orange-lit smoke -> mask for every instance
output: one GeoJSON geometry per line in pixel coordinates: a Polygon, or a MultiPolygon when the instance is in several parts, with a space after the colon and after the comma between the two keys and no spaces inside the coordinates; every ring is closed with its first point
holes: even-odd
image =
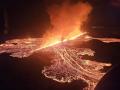
{"type": "Polygon", "coordinates": [[[45,47],[53,45],[61,42],[62,41],[71,40],[78,36],[79,36],[84,33],[82,32],[81,31],[81,27],[83,23],[87,20],[88,16],[88,15],[92,9],[91,5],[89,3],[85,3],[81,2],[75,4],[71,4],[71,3],[67,1],[68,2],[65,2],[61,5],[54,5],[52,6],[48,9],[48,13],[50,16],[52,27],[51,29],[46,32],[43,36],[44,41],[42,43],[42,47],[45,47]]]}

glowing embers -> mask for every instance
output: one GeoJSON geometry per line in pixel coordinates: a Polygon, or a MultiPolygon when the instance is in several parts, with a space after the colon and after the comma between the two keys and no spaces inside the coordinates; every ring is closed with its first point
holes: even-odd
{"type": "Polygon", "coordinates": [[[50,66],[44,67],[44,70],[41,72],[48,78],[50,78],[56,81],[61,83],[70,82],[74,80],[78,80],[78,79],[82,80],[88,84],[88,88],[87,86],[86,89],[91,90],[95,89],[94,88],[101,78],[105,73],[102,73],[101,70],[105,66],[111,65],[109,64],[97,62],[96,61],[86,60],[82,59],[82,56],[85,55],[94,56],[94,51],[90,50],[92,49],[82,48],[76,48],[60,47],[54,47],[52,48],[54,53],[55,53],[54,60],[52,60],[52,65],[50,66]]]}

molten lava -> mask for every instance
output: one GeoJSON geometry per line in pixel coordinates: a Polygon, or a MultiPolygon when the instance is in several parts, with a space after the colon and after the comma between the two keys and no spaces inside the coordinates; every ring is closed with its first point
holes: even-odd
{"type": "MultiPolygon", "coordinates": [[[[94,90],[95,87],[100,80],[105,74],[105,72],[102,72],[102,69],[107,66],[108,66],[112,65],[108,63],[103,63],[92,60],[85,60],[83,57],[84,55],[93,56],[95,52],[92,50],[88,48],[80,48],[64,46],[65,45],[60,44],[49,47],[48,48],[40,49],[40,47],[42,39],[40,38],[32,38],[30,39],[15,39],[6,41],[5,43],[0,45],[0,53],[8,53],[11,55],[9,56],[20,58],[28,57],[36,52],[40,51],[40,53],[52,53],[51,56],[52,58],[51,63],[53,63],[49,66],[45,66],[42,72],[45,76],[46,77],[58,82],[63,83],[69,82],[67,83],[69,83],[75,80],[81,80],[87,84],[87,87],[85,87],[85,90],[94,90]]],[[[89,40],[85,40],[90,38],[86,38],[83,40],[87,41],[89,40]]]]}

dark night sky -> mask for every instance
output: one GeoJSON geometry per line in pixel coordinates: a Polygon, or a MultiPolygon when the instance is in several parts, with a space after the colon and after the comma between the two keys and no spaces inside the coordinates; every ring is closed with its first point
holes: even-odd
{"type": "MultiPolygon", "coordinates": [[[[10,36],[15,35],[19,35],[24,37],[26,35],[35,36],[37,35],[38,37],[42,35],[40,34],[45,31],[43,30],[47,30],[47,27],[48,29],[50,23],[48,14],[46,12],[45,8],[45,4],[43,4],[42,0],[34,1],[28,1],[30,2],[23,0],[13,0],[8,2],[6,1],[2,7],[6,9],[8,21],[8,25],[9,31],[10,36]]],[[[1,14],[1,18],[3,18],[2,16],[1,14]]]]}

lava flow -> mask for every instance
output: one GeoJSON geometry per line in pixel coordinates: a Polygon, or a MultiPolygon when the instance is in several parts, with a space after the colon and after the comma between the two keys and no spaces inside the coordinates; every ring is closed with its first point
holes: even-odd
{"type": "MultiPolygon", "coordinates": [[[[88,48],[81,48],[69,47],[62,44],[67,43],[67,42],[60,43],[56,45],[54,45],[50,47],[40,49],[40,45],[41,45],[42,38],[33,38],[29,39],[15,39],[6,41],[5,43],[0,45],[0,53],[10,53],[10,56],[15,57],[22,58],[27,57],[31,55],[39,50],[43,53],[45,52],[50,53],[48,52],[53,53],[53,60],[51,61],[52,65],[50,66],[46,66],[42,71],[42,72],[46,77],[54,80],[58,82],[63,83],[67,82],[69,83],[73,81],[74,80],[83,80],[88,86],[83,89],[87,90],[94,90],[95,87],[99,81],[103,76],[105,73],[104,71],[104,73],[100,70],[102,69],[106,66],[110,66],[112,64],[106,63],[101,63],[96,61],[90,60],[84,60],[83,57],[85,55],[94,56],[94,54],[95,52],[88,48]]],[[[85,41],[87,41],[90,39],[88,38],[84,38],[85,41]]],[[[81,38],[80,36],[79,38],[81,38]]]]}
{"type": "MultiPolygon", "coordinates": [[[[55,53],[55,54],[54,58],[52,62],[55,62],[50,66],[44,67],[44,70],[42,72],[45,76],[54,80],[61,83],[70,82],[72,82],[74,80],[83,80],[88,86],[83,89],[88,90],[94,90],[95,87],[99,81],[103,76],[106,73],[101,72],[101,68],[102,70],[104,66],[110,66],[111,64],[96,62],[97,61],[86,60],[82,59],[82,56],[86,55],[93,56],[95,52],[90,49],[86,48],[75,48],[63,47],[57,46],[52,48],[54,53],[55,53]]],[[[49,52],[49,49],[48,50],[49,52]]]]}

